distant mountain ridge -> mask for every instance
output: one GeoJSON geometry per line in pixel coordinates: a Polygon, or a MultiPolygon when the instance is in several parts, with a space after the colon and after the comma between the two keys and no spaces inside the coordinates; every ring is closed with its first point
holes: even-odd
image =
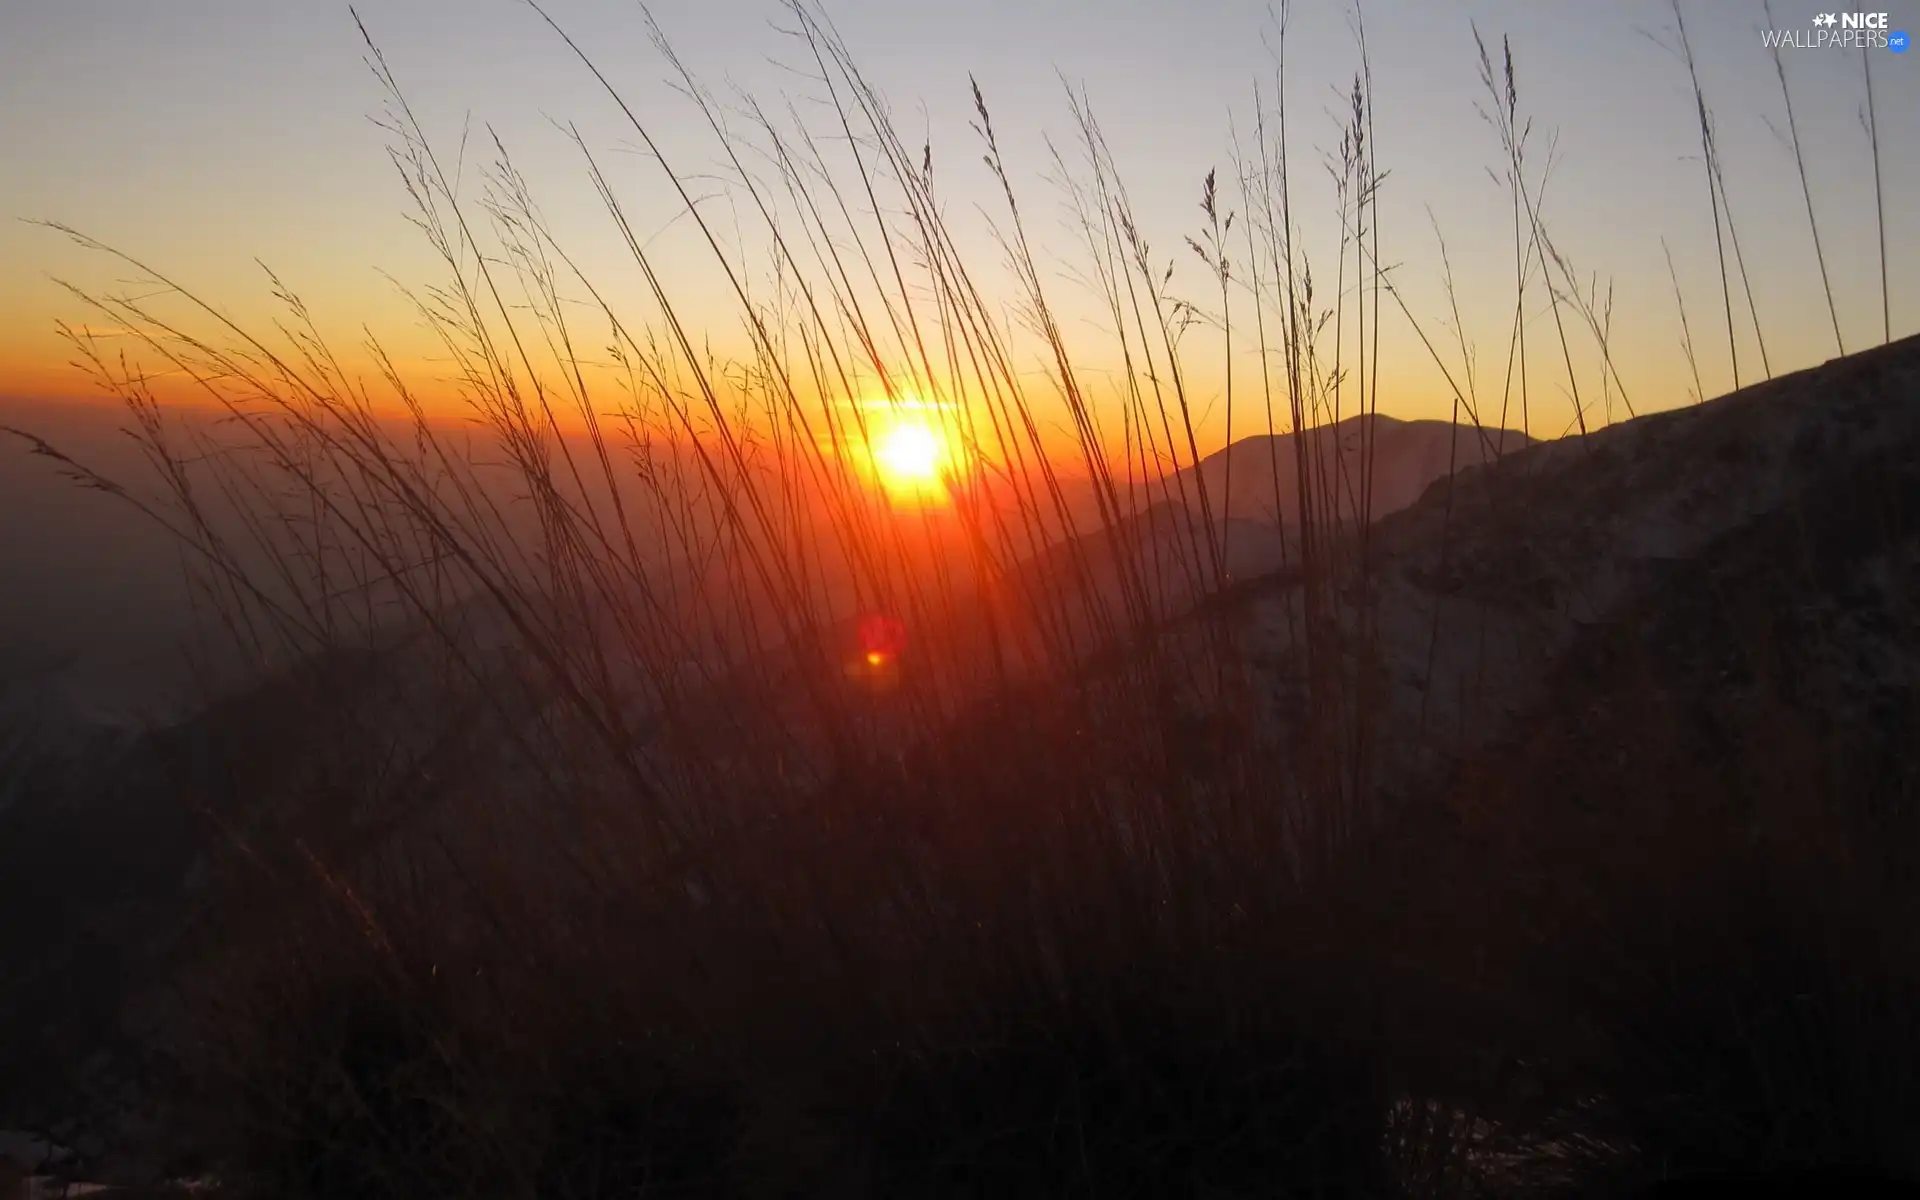
{"type": "Polygon", "coordinates": [[[1156,498],[1171,494],[1198,509],[1201,483],[1216,520],[1229,517],[1292,526],[1300,522],[1300,466],[1307,462],[1309,486],[1337,499],[1337,510],[1343,521],[1357,520],[1363,510],[1373,521],[1413,505],[1437,481],[1537,444],[1522,432],[1433,419],[1405,420],[1382,414],[1364,414],[1306,430],[1241,438],[1160,484],[1144,485],[1156,498]],[[1363,505],[1362,473],[1372,502],[1363,505]]]}

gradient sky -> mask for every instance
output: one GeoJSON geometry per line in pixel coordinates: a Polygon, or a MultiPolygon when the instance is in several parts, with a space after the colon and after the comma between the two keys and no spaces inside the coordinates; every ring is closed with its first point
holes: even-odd
{"type": "MultiPolygon", "coordinates": [[[[435,276],[370,116],[383,104],[346,6],[326,0],[19,0],[0,24],[0,216],[61,220],[152,262],[251,322],[271,312],[255,258],[272,265],[313,306],[325,331],[351,342],[365,322],[430,374],[416,320],[379,271],[419,284],[435,276]]],[[[1685,70],[1654,41],[1673,25],[1665,0],[1367,0],[1380,164],[1392,172],[1381,197],[1384,252],[1420,318],[1439,332],[1447,313],[1430,214],[1445,233],[1484,387],[1504,349],[1512,267],[1504,192],[1487,175],[1500,150],[1482,118],[1471,26],[1514,41],[1524,106],[1560,149],[1545,215],[1562,249],[1615,288],[1614,353],[1641,409],[1685,403],[1690,386],[1661,238],[1671,245],[1710,394],[1725,390],[1728,358],[1698,141],[1685,70]]],[[[930,133],[941,186],[961,224],[977,229],[972,204],[994,205],[973,132],[967,74],[979,77],[1045,253],[1071,261],[1076,247],[1049,186],[1043,136],[1072,137],[1059,76],[1087,87],[1156,255],[1177,262],[1176,284],[1205,300],[1208,281],[1181,238],[1200,229],[1199,183],[1211,166],[1229,174],[1233,128],[1250,129],[1254,82],[1271,81],[1273,13],[1263,0],[830,0],[826,8],[913,145],[930,133]]],[[[499,130],[561,236],[587,261],[619,261],[606,219],[555,119],[577,121],[645,227],[669,227],[676,212],[651,165],[615,150],[632,142],[603,94],[532,11],[514,0],[365,0],[357,6],[432,135],[450,147],[466,114],[499,130]]],[[[1834,349],[1790,156],[1767,122],[1785,123],[1757,0],[1693,0],[1685,8],[1719,131],[1733,203],[1776,371],[1829,357],[1834,349]]],[[[1849,349],[1880,340],[1880,287],[1858,53],[1804,50],[1785,54],[1849,349]]],[[[99,288],[126,275],[49,232],[7,219],[0,241],[0,395],[86,393],[52,322],[88,318],[52,276],[99,288]]],[[[1296,0],[1288,44],[1299,195],[1308,233],[1330,238],[1331,191],[1315,161],[1335,144],[1336,93],[1358,65],[1345,0],[1296,0]]],[[[811,88],[777,64],[799,61],[765,0],[658,0],[651,10],[697,75],[774,100],[811,88]]],[[[1873,55],[1888,208],[1894,335],[1920,329],[1920,53],[1873,55]]],[[[686,170],[710,167],[715,149],[694,134],[633,3],[550,0],[549,8],[630,95],[686,170]]],[[[1388,326],[1383,408],[1409,417],[1445,413],[1448,392],[1398,318],[1388,326]]],[[[715,273],[687,251],[662,250],[688,310],[733,331],[715,273]]],[[[1920,0],[1882,0],[1894,28],[1920,30],[1920,0]]],[[[1776,25],[1805,31],[1817,5],[1778,0],[1776,25]]],[[[975,270],[1000,280],[992,246],[974,231],[975,270]]],[[[1071,312],[1075,287],[1063,274],[1053,286],[1071,312]]]]}

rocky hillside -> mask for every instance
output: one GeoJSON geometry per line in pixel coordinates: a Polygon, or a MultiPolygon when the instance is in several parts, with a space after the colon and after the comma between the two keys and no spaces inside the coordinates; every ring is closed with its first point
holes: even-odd
{"type": "MultiPolygon", "coordinates": [[[[1700,691],[1700,702],[1763,669],[1790,672],[1791,689],[1835,726],[1910,729],[1920,671],[1920,520],[1920,338],[1913,338],[1752,387],[1709,403],[1640,418],[1581,437],[1540,444],[1430,487],[1417,504],[1382,521],[1373,532],[1362,605],[1345,608],[1340,624],[1368,666],[1382,781],[1401,789],[1509,736],[1530,715],[1598,684],[1595,675],[1648,667],[1700,691]],[[1775,647],[1780,657],[1772,664],[1736,661],[1736,645],[1775,647]]],[[[1302,593],[1280,581],[1240,609],[1248,655],[1273,666],[1273,688],[1283,693],[1302,670],[1302,593]]]]}

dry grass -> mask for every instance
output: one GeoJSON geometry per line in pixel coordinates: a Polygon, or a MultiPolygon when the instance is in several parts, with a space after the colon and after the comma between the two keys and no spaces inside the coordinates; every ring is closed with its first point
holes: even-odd
{"type": "MultiPolygon", "coordinates": [[[[173,426],[137,367],[75,343],[129,410],[165,488],[144,506],[181,539],[229,633],[259,659],[306,664],[208,725],[222,780],[182,797],[218,836],[201,915],[174,955],[169,1067],[182,1124],[237,1194],[318,1196],[765,1194],[1432,1195],[1603,1187],[1737,1165],[1862,1167],[1907,1173],[1908,1085],[1888,1069],[1912,1036],[1906,876],[1868,861],[1889,834],[1812,801],[1869,787],[1779,704],[1744,718],[1752,779],[1722,772],[1655,715],[1706,684],[1663,676],[1601,723],[1542,729],[1518,764],[1469,766],[1447,804],[1385,814],[1375,793],[1373,709],[1342,618],[1368,583],[1369,448],[1296,462],[1304,725],[1284,744],[1216,715],[1257,710],[1226,621],[1207,615],[1169,630],[1163,579],[1219,588],[1227,551],[1198,463],[1189,324],[1252,332],[1263,367],[1230,383],[1231,418],[1283,432],[1377,411],[1382,298],[1414,324],[1475,431],[1482,407],[1464,334],[1456,373],[1384,268],[1365,36],[1332,177],[1341,230],[1328,305],[1296,230],[1285,102],[1261,110],[1234,212],[1210,173],[1197,237],[1217,312],[1178,296],[1148,249],[1093,111],[1074,98],[1083,157],[1066,176],[1120,362],[1118,403],[1095,391],[1063,334],[984,95],[974,97],[1026,343],[1019,343],[942,220],[927,148],[904,144],[833,30],[795,5],[796,42],[830,102],[828,132],[722,108],[658,41],[733,171],[737,200],[769,246],[768,287],[735,260],[671,163],[661,165],[735,300],[749,361],[723,364],[702,349],[586,142],[581,158],[650,293],[647,314],[619,311],[548,227],[502,145],[476,202],[422,131],[371,36],[399,170],[446,278],[418,296],[479,419],[475,441],[437,427],[397,369],[383,383],[411,418],[392,422],[332,355],[290,292],[282,340],[257,336],[130,257],[198,317],[176,321],[148,299],[88,296],[226,409],[219,438],[173,426]],[[934,402],[980,468],[954,480],[950,509],[905,513],[850,471],[874,396],[934,402]],[[916,636],[908,686],[879,697],[845,680],[846,622],[874,610],[903,616],[916,636]],[[1168,499],[1201,514],[1174,540],[1118,541],[1105,564],[1075,534],[1123,524],[1168,499]],[[1047,398],[1065,406],[1070,446],[1042,437],[1047,398]],[[1038,383],[1015,365],[1033,345],[1051,366],[1038,383]]],[[[1603,394],[1625,396],[1606,346],[1607,316],[1550,238],[1509,49],[1499,65],[1480,55],[1514,218],[1514,317],[1500,411],[1530,412],[1527,313],[1544,285],[1579,430],[1587,427],[1573,344],[1594,338],[1603,394]]],[[[1698,98],[1718,221],[1722,200],[1704,98],[1698,98]]]]}

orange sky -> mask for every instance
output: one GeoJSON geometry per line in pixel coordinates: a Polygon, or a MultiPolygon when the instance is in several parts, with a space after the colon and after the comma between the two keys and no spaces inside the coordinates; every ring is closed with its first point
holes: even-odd
{"type": "MultiPolygon", "coordinates": [[[[0,57],[0,103],[37,116],[0,129],[0,215],[66,220],[176,276],[246,327],[269,331],[276,314],[256,258],[279,270],[356,374],[370,369],[356,347],[370,327],[442,413],[456,410],[447,361],[388,277],[418,288],[441,278],[383,148],[391,139],[364,118],[383,106],[344,8],[184,0],[161,13],[77,0],[12,18],[0,57]]],[[[1487,177],[1500,151],[1482,116],[1470,21],[1494,38],[1512,32],[1539,156],[1559,137],[1543,214],[1581,279],[1614,286],[1612,347],[1623,378],[1642,411],[1686,402],[1691,384],[1666,256],[1671,251],[1708,393],[1725,391],[1731,376],[1714,238],[1684,69],[1655,40],[1671,35],[1667,6],[1379,1],[1365,8],[1375,79],[1382,255],[1421,327],[1457,375],[1461,361],[1434,228],[1445,232],[1459,310],[1484,392],[1499,393],[1513,306],[1512,230],[1504,192],[1487,177]]],[[[1007,322],[1020,299],[987,223],[1005,214],[970,121],[969,71],[986,90],[1048,291],[1093,393],[1121,361],[1094,294],[1082,235],[1065,217],[1047,139],[1081,172],[1058,72],[1088,89],[1159,270],[1171,262],[1174,294],[1217,308],[1218,294],[1184,239],[1201,233],[1200,179],[1220,167],[1223,210],[1245,206],[1230,177],[1235,146],[1251,142],[1254,82],[1271,88],[1273,22],[1262,3],[1170,4],[864,2],[831,6],[846,43],[888,98],[903,141],[932,141],[937,186],[970,271],[1007,322]]],[[[360,9],[441,151],[453,155],[469,114],[476,134],[462,191],[480,199],[478,131],[490,126],[507,142],[555,233],[627,320],[647,326],[656,311],[558,121],[578,120],[695,337],[726,356],[749,344],[724,276],[666,180],[583,69],[523,5],[373,2],[360,9]]],[[[1748,270],[1776,372],[1830,357],[1835,344],[1791,159],[1768,124],[1784,125],[1773,67],[1760,45],[1754,12],[1691,19],[1748,270]]],[[[1881,300],[1871,164],[1860,125],[1861,54],[1795,51],[1787,56],[1835,297],[1849,349],[1880,340],[1881,300]]],[[[8,221],[0,246],[0,395],[85,395],[92,389],[53,330],[56,318],[113,329],[54,283],[56,276],[102,292],[127,288],[134,274],[40,228],[8,221]]],[[[771,284],[765,242],[718,152],[671,89],[635,11],[555,1],[553,13],[606,61],[761,296],[771,284]]],[[[1332,300],[1337,227],[1325,160],[1338,144],[1339,91],[1359,63],[1342,5],[1298,3],[1287,34],[1297,217],[1324,304],[1332,300]]],[[[767,27],[776,5],[742,21],[689,1],[654,6],[689,66],[718,91],[734,84],[781,114],[788,100],[824,138],[819,86],[767,61],[801,66],[796,44],[767,27]]],[[[1912,196],[1920,193],[1920,60],[1879,51],[1872,62],[1889,228],[1894,335],[1920,327],[1912,196]]],[[[1205,329],[1188,334],[1189,383],[1206,450],[1225,440],[1224,381],[1230,363],[1239,389],[1233,436],[1265,430],[1251,386],[1261,366],[1244,322],[1229,350],[1205,329]]],[[[1447,415],[1450,388],[1394,299],[1382,299],[1380,406],[1403,417],[1447,415]]],[[[1555,435],[1573,423],[1565,369],[1543,293],[1529,324],[1536,435],[1555,435]]],[[[589,357],[608,340],[579,286],[566,287],[589,357]]],[[[1593,400],[1601,373],[1589,338],[1575,329],[1577,385],[1593,400]]],[[[1048,396],[1040,347],[1021,339],[1018,367],[1036,396],[1048,396]]],[[[1758,375],[1758,346],[1742,330],[1743,376],[1758,375]]],[[[1800,6],[1776,5],[1782,26],[1805,25],[1800,6]]],[[[1905,3],[1892,24],[1920,26],[1920,5],[1905,3]]]]}

